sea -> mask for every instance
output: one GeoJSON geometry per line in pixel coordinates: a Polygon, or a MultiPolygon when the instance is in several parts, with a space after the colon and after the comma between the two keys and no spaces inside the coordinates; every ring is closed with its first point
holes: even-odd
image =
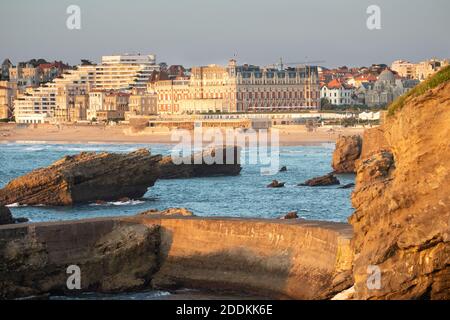
{"type": "MultiPolygon", "coordinates": [[[[141,199],[131,199],[125,202],[110,202],[103,204],[87,204],[64,207],[54,207],[42,205],[26,206],[12,204],[8,206],[15,217],[26,217],[32,222],[71,220],[88,218],[114,216],[131,216],[149,209],[165,209],[171,207],[185,207],[198,216],[213,216],[277,218],[291,211],[297,211],[299,217],[307,219],[346,222],[352,211],[350,199],[352,189],[342,189],[338,186],[318,187],[303,187],[297,185],[311,178],[331,172],[331,160],[334,147],[334,143],[322,143],[316,145],[279,147],[278,167],[286,166],[287,171],[269,175],[265,172],[268,166],[259,162],[251,164],[250,155],[257,150],[244,149],[241,155],[242,170],[239,176],[232,176],[163,180],[158,180],[141,199]],[[268,184],[275,179],[286,184],[284,188],[267,188],[268,184]]],[[[66,155],[73,155],[83,151],[94,152],[130,152],[140,148],[147,148],[154,154],[170,155],[174,145],[162,144],[48,143],[24,142],[0,143],[0,189],[11,180],[27,173],[34,169],[47,166],[66,155]]],[[[187,289],[176,292],[156,291],[126,292],[109,295],[94,293],[84,293],[78,296],[50,296],[55,300],[91,299],[126,300],[215,299],[245,299],[242,295],[231,296],[215,295],[187,289]]],[[[338,175],[341,185],[354,182],[354,174],[338,175]]],[[[274,151],[269,148],[268,153],[274,151]]]]}
{"type": "MultiPolygon", "coordinates": [[[[97,217],[120,216],[130,216],[149,209],[156,209],[160,210],[172,207],[185,207],[198,216],[215,216],[277,218],[291,211],[297,211],[300,218],[341,222],[346,222],[352,211],[350,196],[352,189],[342,189],[338,186],[316,187],[302,187],[297,185],[308,179],[331,172],[331,160],[334,147],[334,143],[322,143],[315,145],[289,146],[279,146],[278,166],[287,166],[287,171],[271,175],[264,172],[268,165],[259,162],[250,164],[250,154],[257,151],[245,148],[241,154],[242,172],[237,176],[232,176],[163,180],[158,180],[141,199],[131,199],[125,202],[110,202],[103,204],[87,204],[64,207],[53,207],[42,205],[32,206],[8,205],[15,217],[24,217],[33,222],[71,220],[97,217]],[[273,179],[286,183],[284,188],[266,188],[273,179]]],[[[27,173],[34,169],[47,166],[66,155],[73,155],[83,151],[96,152],[130,152],[140,148],[147,148],[154,154],[170,155],[174,145],[164,144],[62,143],[24,142],[0,143],[0,189],[11,180],[27,173]]],[[[337,175],[341,185],[354,182],[354,174],[337,175]]]]}

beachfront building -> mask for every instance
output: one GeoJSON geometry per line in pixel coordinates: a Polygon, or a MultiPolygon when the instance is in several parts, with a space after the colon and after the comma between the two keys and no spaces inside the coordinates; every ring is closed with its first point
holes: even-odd
{"type": "Polygon", "coordinates": [[[54,120],[57,122],[70,122],[82,120],[86,120],[86,117],[82,118],[86,113],[86,107],[83,102],[88,100],[88,94],[93,86],[95,77],[95,67],[90,65],[86,65],[84,66],[79,66],[75,69],[66,71],[61,77],[56,78],[53,82],[55,86],[56,94],[54,120]],[[80,107],[85,109],[75,110],[76,106],[80,107]],[[78,104],[76,104],[76,100],[78,100],[78,104]]]}
{"type": "Polygon", "coordinates": [[[178,114],[228,112],[274,112],[295,111],[307,109],[320,109],[320,97],[317,67],[308,66],[281,70],[273,68],[263,68],[251,65],[238,66],[235,60],[230,60],[228,66],[211,65],[207,66],[192,67],[190,77],[179,77],[169,80],[161,80],[151,83],[148,90],[158,93],[158,113],[165,114],[178,114]]]}
{"type": "Polygon", "coordinates": [[[125,120],[132,116],[140,116],[157,115],[157,95],[156,93],[138,90],[133,90],[129,98],[129,104],[128,109],[130,110],[125,113],[125,120]]]}
{"type": "Polygon", "coordinates": [[[53,117],[56,103],[56,89],[53,83],[46,84],[37,88],[29,88],[22,94],[18,95],[14,102],[14,111],[15,121],[18,123],[43,123],[50,122],[53,117]]]}
{"type": "Polygon", "coordinates": [[[145,89],[150,78],[153,72],[159,70],[159,65],[157,65],[155,55],[138,55],[125,54],[121,55],[103,56],[101,64],[95,66],[95,83],[94,88],[102,90],[130,90],[134,88],[141,89],[145,89]]]}
{"type": "Polygon", "coordinates": [[[326,84],[322,86],[320,95],[322,99],[326,99],[330,104],[338,106],[345,105],[350,105],[354,104],[353,96],[354,92],[354,88],[348,84],[344,83],[337,79],[333,79],[333,80],[326,84]]]}
{"type": "Polygon", "coordinates": [[[101,90],[97,89],[93,90],[89,93],[89,107],[87,110],[87,120],[106,121],[110,121],[123,120],[125,117],[125,112],[129,111],[129,100],[130,94],[123,92],[108,90],[101,90]]]}
{"type": "Polygon", "coordinates": [[[0,119],[10,119],[13,115],[13,101],[15,98],[17,91],[13,84],[8,81],[0,81],[0,119]]]}
{"type": "Polygon", "coordinates": [[[71,121],[70,115],[73,111],[75,96],[87,94],[93,83],[95,69],[91,66],[80,66],[73,70],[68,70],[59,77],[36,88],[27,88],[23,94],[19,94],[14,102],[14,111],[16,122],[25,123],[58,122],[62,122],[71,121]]]}

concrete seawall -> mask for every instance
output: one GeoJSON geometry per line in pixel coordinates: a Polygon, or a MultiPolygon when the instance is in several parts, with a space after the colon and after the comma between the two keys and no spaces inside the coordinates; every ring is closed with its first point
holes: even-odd
{"type": "Polygon", "coordinates": [[[325,299],[352,285],[351,267],[352,257],[350,248],[351,228],[348,224],[294,220],[275,220],[228,218],[166,217],[133,216],[127,217],[82,220],[74,222],[63,222],[0,226],[0,293],[2,298],[65,291],[67,275],[65,270],[69,264],[80,265],[82,276],[82,290],[105,292],[122,291],[153,286],[166,289],[183,287],[216,290],[231,290],[256,294],[276,298],[313,299],[325,299]]]}

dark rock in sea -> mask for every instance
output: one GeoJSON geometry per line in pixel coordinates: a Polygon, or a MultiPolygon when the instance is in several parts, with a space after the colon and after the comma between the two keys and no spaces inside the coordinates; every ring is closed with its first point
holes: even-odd
{"type": "Polygon", "coordinates": [[[335,176],[331,173],[326,175],[310,179],[304,182],[305,183],[298,184],[298,186],[309,186],[313,187],[318,186],[325,186],[336,185],[340,184],[340,183],[336,176],[335,176]]]}
{"type": "Polygon", "coordinates": [[[14,218],[11,213],[11,212],[8,207],[0,205],[0,225],[11,224],[20,223],[24,223],[29,221],[29,219],[21,217],[17,218],[14,218]]]}
{"type": "Polygon", "coordinates": [[[183,158],[177,159],[173,161],[172,156],[168,156],[164,157],[159,161],[160,175],[159,179],[191,178],[196,177],[223,176],[238,176],[241,170],[240,157],[241,148],[237,146],[227,146],[222,148],[214,148],[202,151],[183,158]]]}
{"type": "Polygon", "coordinates": [[[280,218],[283,219],[297,219],[298,217],[298,215],[296,211],[292,211],[290,212],[289,212],[282,217],[280,218]]]}
{"type": "Polygon", "coordinates": [[[10,224],[14,223],[14,220],[10,211],[8,207],[2,206],[0,204],[0,225],[6,224],[10,224]]]}
{"type": "Polygon", "coordinates": [[[280,182],[276,180],[273,180],[268,186],[267,184],[267,188],[277,188],[284,187],[285,183],[286,182],[280,182]]]}
{"type": "Polygon", "coordinates": [[[282,166],[279,171],[280,172],[286,172],[287,171],[287,167],[286,166],[282,166]]]}
{"type": "Polygon", "coordinates": [[[356,185],[353,183],[349,183],[344,185],[340,187],[338,188],[340,189],[347,189],[352,188],[356,185]]]}
{"type": "Polygon", "coordinates": [[[361,153],[362,147],[362,140],[361,136],[357,135],[350,136],[340,136],[336,142],[336,145],[332,160],[332,166],[335,173],[355,173],[355,161],[359,159],[361,153]]]}
{"type": "Polygon", "coordinates": [[[88,153],[84,152],[73,156],[67,156],[57,161],[48,167],[37,169],[8,183],[0,192],[0,202],[6,204],[15,203],[33,205],[41,204],[48,205],[71,205],[77,203],[86,203],[98,200],[107,201],[114,201],[123,197],[132,198],[139,198],[143,196],[149,187],[153,186],[159,175],[159,168],[158,163],[161,159],[160,155],[151,155],[147,149],[141,149],[127,154],[101,153],[88,153]]]}
{"type": "Polygon", "coordinates": [[[24,223],[29,222],[29,219],[24,217],[17,217],[19,218],[14,218],[14,223],[24,223]]]}

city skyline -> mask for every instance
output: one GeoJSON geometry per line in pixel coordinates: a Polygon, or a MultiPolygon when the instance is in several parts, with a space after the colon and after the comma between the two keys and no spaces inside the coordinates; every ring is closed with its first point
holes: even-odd
{"type": "Polygon", "coordinates": [[[86,1],[60,1],[56,4],[46,0],[37,4],[27,0],[5,3],[0,13],[0,38],[6,43],[0,47],[0,59],[10,58],[14,63],[35,58],[43,58],[49,60],[62,60],[73,65],[79,64],[81,58],[98,62],[101,55],[128,52],[155,53],[159,62],[189,66],[215,64],[226,64],[229,58],[235,58],[241,63],[264,65],[277,63],[281,56],[285,62],[324,61],[321,65],[329,67],[346,66],[365,66],[377,63],[389,63],[400,58],[416,62],[433,57],[446,58],[450,56],[450,44],[443,40],[450,23],[445,17],[450,5],[447,1],[436,0],[431,3],[411,1],[376,1],[381,10],[381,30],[369,30],[366,26],[367,15],[366,10],[372,1],[345,1],[316,4],[311,1],[303,2],[283,0],[275,4],[268,1],[245,1],[237,7],[222,1],[211,3],[201,0],[165,3],[161,1],[144,2],[136,1],[128,6],[116,1],[90,3],[86,1]],[[66,27],[67,7],[74,4],[81,8],[81,30],[70,30],[66,27]]]}

